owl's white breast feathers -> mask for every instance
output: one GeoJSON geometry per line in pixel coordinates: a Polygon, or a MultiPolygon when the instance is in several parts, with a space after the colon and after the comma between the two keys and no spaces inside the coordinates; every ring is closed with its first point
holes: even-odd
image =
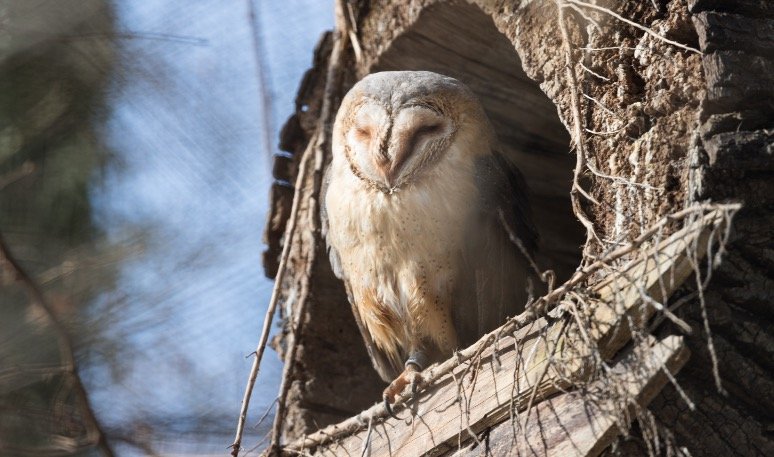
{"type": "Polygon", "coordinates": [[[353,174],[343,154],[334,153],[329,187],[326,194],[326,204],[329,218],[328,243],[336,249],[339,258],[342,278],[347,281],[364,323],[384,351],[393,352],[400,346],[409,346],[408,338],[424,337],[433,339],[439,347],[453,349],[456,345],[456,336],[449,324],[440,329],[439,322],[450,321],[450,297],[466,226],[477,203],[478,195],[474,177],[476,156],[486,151],[477,152],[475,148],[488,147],[488,141],[481,142],[479,138],[467,137],[460,132],[456,140],[439,162],[393,194],[387,194],[368,186],[353,174]],[[403,329],[380,329],[385,323],[373,307],[382,306],[397,317],[403,329]],[[386,340],[379,342],[380,332],[386,340]]]}

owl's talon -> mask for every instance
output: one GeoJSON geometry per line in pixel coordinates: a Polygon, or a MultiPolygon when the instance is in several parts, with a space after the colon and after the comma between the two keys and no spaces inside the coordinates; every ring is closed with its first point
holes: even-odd
{"type": "Polygon", "coordinates": [[[415,396],[423,380],[417,366],[411,364],[407,364],[406,369],[383,391],[383,396],[386,412],[392,417],[398,419],[393,410],[391,404],[395,403],[395,398],[402,393],[405,388],[410,385],[411,387],[412,396],[415,396]]]}
{"type": "Polygon", "coordinates": [[[391,405],[395,403],[396,396],[400,394],[406,386],[408,382],[404,375],[405,371],[397,378],[384,390],[383,395],[386,412],[392,417],[396,419],[399,419],[394,412],[391,405]]]}
{"type": "Polygon", "coordinates": [[[394,398],[391,400],[386,393],[383,397],[385,409],[389,416],[395,419],[399,419],[399,418],[394,412],[391,406],[391,402],[394,402],[394,398]]]}

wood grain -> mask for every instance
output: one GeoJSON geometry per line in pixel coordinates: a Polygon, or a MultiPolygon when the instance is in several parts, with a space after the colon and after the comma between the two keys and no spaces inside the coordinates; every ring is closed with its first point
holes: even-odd
{"type": "MultiPolygon", "coordinates": [[[[635,406],[645,407],[669,381],[664,369],[673,374],[680,370],[690,356],[682,337],[670,336],[654,344],[644,343],[613,367],[608,380],[595,382],[582,392],[573,391],[545,400],[517,419],[523,423],[526,419],[527,427],[520,427],[517,422],[510,426],[506,423],[489,436],[488,456],[512,455],[525,456],[594,456],[610,445],[619,433],[618,424],[623,412],[630,414],[634,412],[635,406]],[[615,384],[619,397],[614,398],[608,394],[610,384],[615,384]]],[[[482,451],[478,445],[474,449],[466,448],[456,452],[456,456],[480,455],[482,451]]]]}

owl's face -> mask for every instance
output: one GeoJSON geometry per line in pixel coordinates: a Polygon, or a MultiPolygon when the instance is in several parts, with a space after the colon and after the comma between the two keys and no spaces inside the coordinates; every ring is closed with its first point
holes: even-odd
{"type": "Polygon", "coordinates": [[[352,162],[365,176],[389,189],[396,188],[415,172],[420,164],[431,160],[433,155],[442,152],[441,146],[449,141],[455,130],[454,122],[439,109],[427,103],[411,103],[393,108],[366,97],[361,105],[357,107],[351,126],[345,134],[346,142],[352,162]]]}
{"type": "Polygon", "coordinates": [[[429,168],[447,152],[464,121],[458,114],[472,102],[477,103],[468,89],[455,79],[428,72],[384,72],[370,75],[357,84],[346,96],[338,115],[334,129],[334,148],[344,154],[353,172],[362,179],[385,193],[391,193],[413,179],[423,171],[429,168]]]}

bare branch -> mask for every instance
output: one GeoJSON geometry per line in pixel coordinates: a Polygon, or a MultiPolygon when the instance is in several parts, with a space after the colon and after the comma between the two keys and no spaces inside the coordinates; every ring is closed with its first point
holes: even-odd
{"type": "Polygon", "coordinates": [[[68,332],[55,313],[37,284],[16,259],[11,252],[1,232],[0,233],[0,267],[7,267],[26,290],[31,299],[32,304],[40,308],[48,318],[58,339],[58,345],[62,362],[61,372],[65,373],[71,382],[76,399],[80,402],[81,411],[84,415],[87,435],[89,441],[100,448],[109,457],[114,455],[106,440],[106,436],[89,403],[87,394],[79,375],[76,371],[72,341],[68,332]]]}

